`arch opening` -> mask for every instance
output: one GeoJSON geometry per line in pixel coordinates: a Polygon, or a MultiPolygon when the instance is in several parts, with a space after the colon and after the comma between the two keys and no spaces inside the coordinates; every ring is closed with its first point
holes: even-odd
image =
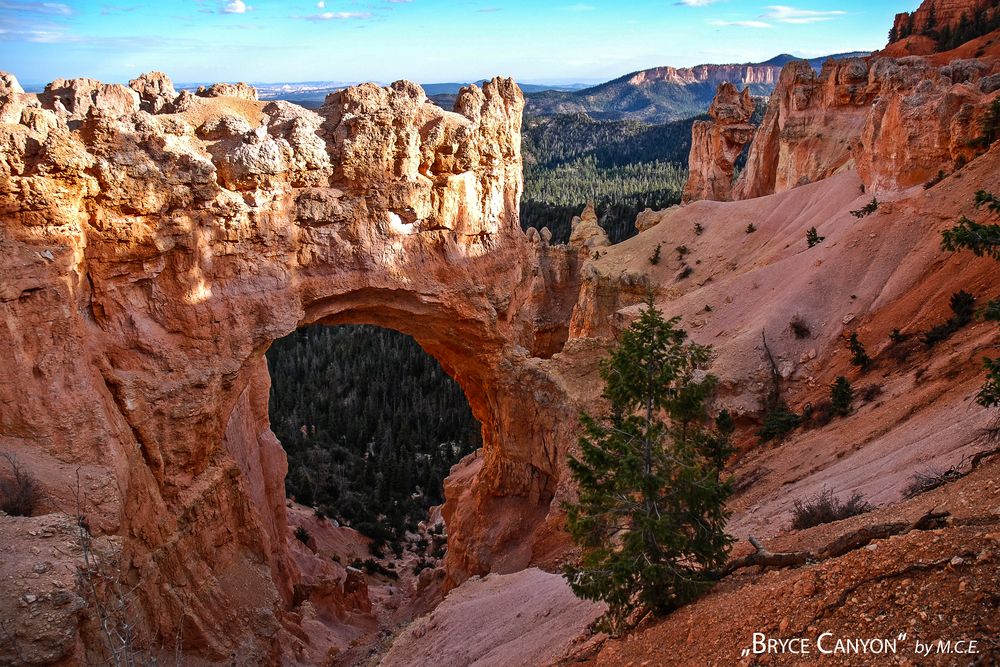
{"type": "MultiPolygon", "coordinates": [[[[454,463],[482,446],[482,427],[472,411],[461,387],[446,373],[444,368],[409,335],[374,325],[312,324],[274,342],[266,354],[271,381],[269,411],[271,428],[287,453],[288,465],[285,487],[287,497],[315,510],[317,515],[351,527],[370,539],[371,554],[380,557],[392,552],[397,557],[415,544],[406,540],[407,533],[415,534],[419,523],[427,520],[430,509],[444,502],[443,481],[454,463]]],[[[437,524],[438,514],[428,524],[437,524]]]]}

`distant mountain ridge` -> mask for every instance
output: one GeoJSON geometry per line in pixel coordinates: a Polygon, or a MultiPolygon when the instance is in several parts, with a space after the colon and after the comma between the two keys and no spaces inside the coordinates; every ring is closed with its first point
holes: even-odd
{"type": "MultiPolygon", "coordinates": [[[[636,71],[606,82],[591,86],[581,83],[545,84],[519,84],[527,99],[525,114],[539,116],[584,113],[597,120],[632,120],[660,124],[691,117],[706,112],[719,84],[726,80],[741,87],[749,87],[753,96],[767,96],[773,90],[783,66],[789,62],[804,59],[788,54],[781,54],[763,62],[735,64],[705,64],[684,68],[665,66],[636,71]]],[[[289,101],[311,108],[320,107],[327,95],[357,82],[328,82],[255,83],[260,99],[289,101]]],[[[471,82],[422,83],[425,92],[437,105],[450,110],[459,90],[471,82]]],[[[806,59],[818,71],[826,60],[868,56],[869,52],[851,52],[806,59]]],[[[481,86],[484,80],[473,82],[481,86]]]]}
{"type": "MultiPolygon", "coordinates": [[[[637,71],[599,85],[572,92],[550,91],[528,94],[526,113],[532,115],[549,115],[569,113],[586,113],[595,119],[606,120],[632,119],[650,123],[665,123],[703,113],[708,107],[719,84],[726,81],[741,87],[749,87],[753,96],[769,95],[776,84],[782,68],[786,63],[801,59],[788,54],[782,54],[761,63],[725,64],[707,64],[684,68],[666,66],[637,71]]],[[[852,52],[808,59],[811,66],[818,70],[826,60],[868,56],[868,52],[852,52]]]]}

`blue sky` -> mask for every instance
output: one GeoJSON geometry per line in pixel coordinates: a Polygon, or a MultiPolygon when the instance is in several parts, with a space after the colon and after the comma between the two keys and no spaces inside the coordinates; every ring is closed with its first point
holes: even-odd
{"type": "Polygon", "coordinates": [[[178,82],[237,80],[260,82],[293,81],[390,81],[405,78],[421,82],[466,81],[497,75],[513,76],[520,81],[595,81],[654,66],[759,61],[784,52],[807,56],[883,47],[894,13],[914,9],[918,0],[570,0],[541,3],[527,0],[177,0],[168,3],[136,0],[72,1],[0,0],[0,69],[11,71],[25,84],[39,84],[57,77],[89,76],[106,81],[125,81],[146,70],[161,69],[178,82]]]}

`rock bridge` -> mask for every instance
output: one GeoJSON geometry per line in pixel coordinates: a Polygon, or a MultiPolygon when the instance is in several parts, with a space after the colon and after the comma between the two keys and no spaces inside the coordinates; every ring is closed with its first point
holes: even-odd
{"type": "MultiPolygon", "coordinates": [[[[79,504],[94,535],[106,537],[141,602],[137,611],[159,637],[182,635],[185,645],[211,658],[272,655],[299,576],[288,554],[284,490],[285,456],[269,427],[267,407],[269,380],[264,354],[271,342],[309,323],[368,323],[409,333],[459,382],[483,428],[483,453],[447,483],[448,575],[456,583],[471,574],[519,569],[538,556],[546,533],[558,530],[552,517],[565,443],[572,442],[576,409],[545,364],[566,342],[579,286],[575,250],[521,232],[517,212],[521,189],[520,127],[523,98],[513,81],[498,79],[462,90],[452,113],[435,107],[414,84],[363,85],[332,94],[318,113],[283,102],[260,102],[250,87],[218,85],[195,94],[176,92],[167,77],[153,74],[123,86],[83,79],[53,82],[39,95],[26,94],[9,74],[0,78],[0,304],[4,369],[0,383],[0,447],[44,475],[47,511],[72,516],[79,504]]],[[[53,659],[72,651],[75,607],[53,610],[66,631],[47,645],[53,659]]]]}

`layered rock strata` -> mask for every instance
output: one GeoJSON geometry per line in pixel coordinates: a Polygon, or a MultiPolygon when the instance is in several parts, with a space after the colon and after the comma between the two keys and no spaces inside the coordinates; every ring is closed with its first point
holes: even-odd
{"type": "MultiPolygon", "coordinates": [[[[532,557],[533,535],[545,518],[560,476],[561,443],[571,442],[575,410],[559,385],[536,362],[561,350],[568,334],[575,276],[566,249],[528,242],[519,227],[521,92],[509,79],[463,89],[452,112],[440,110],[413,84],[365,85],[331,94],[318,114],[285,102],[257,102],[248,87],[213,86],[199,95],[177,94],[166,77],[154,72],[121,87],[84,79],[55,81],[37,96],[25,94],[9,74],[1,78],[0,173],[0,309],[4,326],[0,354],[8,360],[0,381],[0,449],[14,453],[40,476],[46,501],[40,512],[73,512],[77,469],[84,471],[81,511],[93,534],[122,537],[116,560],[134,592],[135,620],[151,641],[174,642],[215,662],[238,654],[248,665],[273,661],[286,643],[301,576],[288,553],[283,483],[285,455],[268,427],[266,350],[270,342],[308,323],[371,323],[410,333],[461,384],[482,427],[484,445],[470,474],[452,481],[448,488],[449,578],[456,584],[472,573],[522,569],[532,557]]],[[[94,624],[64,625],[78,616],[50,613],[56,627],[17,630],[17,649],[30,653],[55,633],[68,639],[48,659],[99,650],[101,639],[94,624]]],[[[62,601],[47,597],[32,602],[31,612],[46,614],[62,601]]],[[[59,568],[72,571],[79,557],[59,557],[59,568]]],[[[4,524],[27,526],[31,519],[3,518],[4,524]]]]}
{"type": "Polygon", "coordinates": [[[726,82],[720,84],[709,110],[710,121],[696,121],[692,128],[692,139],[689,160],[689,176],[684,188],[682,202],[687,202],[704,199],[726,201],[731,199],[734,179],[735,162],[745,146],[753,137],[754,127],[750,122],[755,106],[748,87],[741,94],[733,84],[726,82]]]}
{"type": "Polygon", "coordinates": [[[996,94],[1000,61],[995,57],[954,61],[941,66],[919,57],[899,58],[874,57],[827,61],[818,75],[804,60],[791,63],[785,66],[750,150],[747,164],[733,192],[736,199],[759,197],[814,182],[855,165],[867,189],[876,191],[904,188],[926,181],[941,171],[948,172],[982,152],[981,137],[984,118],[996,94]]]}

